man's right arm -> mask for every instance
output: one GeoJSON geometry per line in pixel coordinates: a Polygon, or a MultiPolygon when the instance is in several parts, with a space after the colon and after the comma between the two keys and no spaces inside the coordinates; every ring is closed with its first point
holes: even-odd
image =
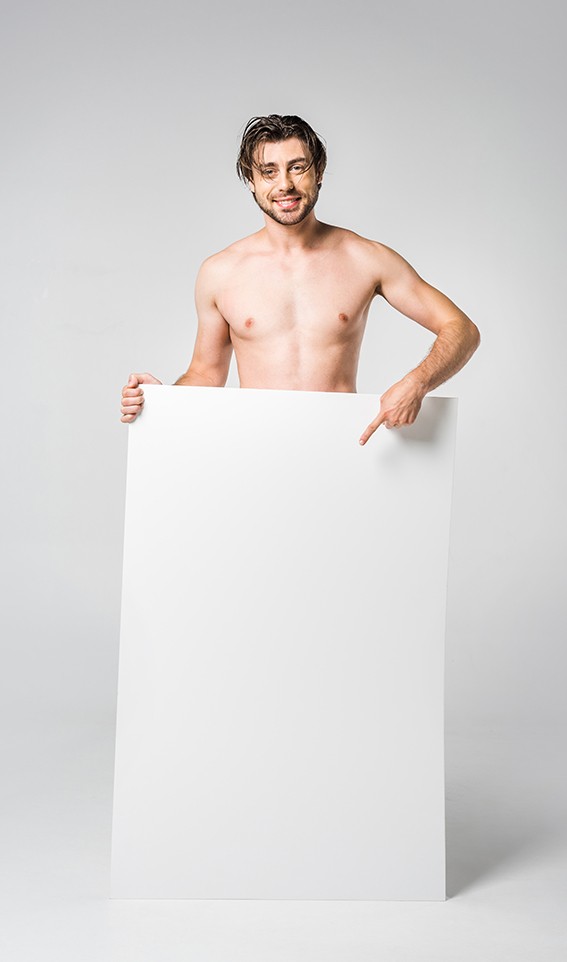
{"type": "MultiPolygon", "coordinates": [[[[216,300],[219,278],[219,255],[214,255],[203,262],[197,276],[195,288],[195,302],[198,320],[198,327],[192,359],[186,372],[177,379],[175,385],[212,386],[224,386],[227,380],[233,348],[230,338],[229,326],[217,307],[216,300]]],[[[152,374],[143,374],[131,374],[128,383],[122,390],[121,421],[131,423],[142,410],[144,399],[142,383],[162,384],[152,374]]]]}
{"type": "Polygon", "coordinates": [[[204,261],[198,273],[195,288],[195,303],[198,321],[198,327],[192,359],[187,370],[175,383],[179,385],[224,386],[227,380],[233,348],[228,324],[218,309],[216,298],[218,290],[220,269],[219,259],[221,255],[216,254],[204,261]]]}

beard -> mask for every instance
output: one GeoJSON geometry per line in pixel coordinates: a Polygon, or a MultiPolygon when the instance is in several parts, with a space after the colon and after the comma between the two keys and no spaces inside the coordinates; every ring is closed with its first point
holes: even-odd
{"type": "Polygon", "coordinates": [[[268,200],[264,202],[258,199],[255,192],[252,193],[255,201],[262,211],[276,222],[285,226],[295,225],[303,221],[313,209],[318,199],[321,185],[317,185],[313,192],[309,194],[301,194],[295,193],[288,196],[299,196],[301,200],[298,208],[292,211],[287,211],[279,209],[274,205],[273,201],[268,200]]]}

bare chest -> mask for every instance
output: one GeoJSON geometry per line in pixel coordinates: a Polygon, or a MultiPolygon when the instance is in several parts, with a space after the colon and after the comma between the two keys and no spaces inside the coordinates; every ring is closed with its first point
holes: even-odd
{"type": "Polygon", "coordinates": [[[290,264],[272,259],[259,257],[248,260],[239,270],[232,272],[217,300],[219,309],[231,328],[231,336],[242,341],[257,342],[292,336],[303,341],[316,343],[343,342],[361,337],[374,291],[371,281],[359,270],[338,258],[326,257],[290,264]]]}

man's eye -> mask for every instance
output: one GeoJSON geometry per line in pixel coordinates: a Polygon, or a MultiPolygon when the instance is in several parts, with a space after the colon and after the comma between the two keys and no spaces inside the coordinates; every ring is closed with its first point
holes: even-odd
{"type": "Polygon", "coordinates": [[[302,172],[305,169],[303,165],[294,165],[292,169],[302,172]]]}

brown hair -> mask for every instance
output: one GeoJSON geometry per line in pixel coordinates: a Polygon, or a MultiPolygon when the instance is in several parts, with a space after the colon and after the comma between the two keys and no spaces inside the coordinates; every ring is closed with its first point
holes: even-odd
{"type": "Polygon", "coordinates": [[[325,169],[327,161],[326,148],[323,141],[307,122],[294,115],[272,115],[254,117],[249,120],[244,129],[241,141],[236,167],[239,178],[245,183],[253,180],[253,168],[259,169],[254,162],[254,152],[259,144],[268,142],[273,143],[294,137],[302,141],[308,148],[311,154],[311,162],[308,167],[315,166],[317,181],[321,178],[325,169]]]}

